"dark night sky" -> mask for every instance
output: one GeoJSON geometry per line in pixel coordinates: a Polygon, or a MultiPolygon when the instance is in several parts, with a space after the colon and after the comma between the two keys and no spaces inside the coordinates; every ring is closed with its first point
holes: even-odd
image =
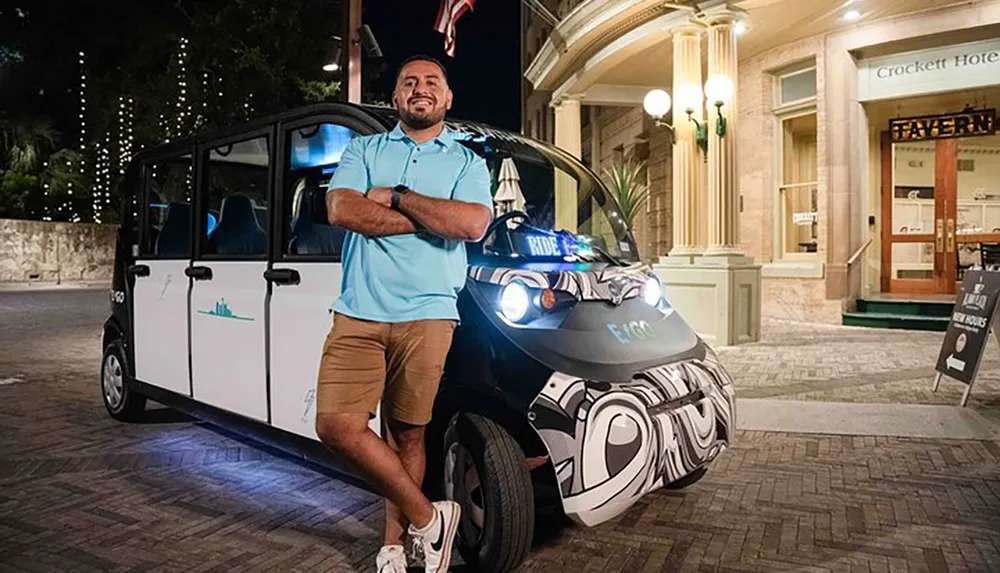
{"type": "Polygon", "coordinates": [[[520,0],[477,0],[474,10],[466,12],[457,24],[457,44],[454,60],[444,52],[444,36],[432,29],[440,0],[364,0],[363,22],[370,26],[382,49],[388,67],[381,83],[386,94],[391,93],[395,71],[400,61],[415,53],[426,53],[442,61],[448,68],[451,86],[455,96],[451,117],[481,121],[516,131],[520,130],[520,0]]]}
{"type": "MultiPolygon", "coordinates": [[[[481,121],[512,130],[520,130],[520,0],[478,0],[474,9],[465,13],[458,23],[456,57],[451,59],[444,53],[444,36],[432,29],[440,0],[363,0],[363,21],[372,28],[384,55],[381,62],[364,57],[364,69],[384,65],[378,85],[387,102],[390,98],[396,69],[400,61],[415,53],[425,53],[440,59],[448,68],[455,99],[451,117],[481,121]]],[[[170,22],[174,0],[85,0],[80,4],[71,0],[14,0],[35,10],[34,28],[25,31],[35,37],[59,39],[58,47],[45,53],[46,60],[38,63],[45,71],[35,77],[40,84],[20,91],[13,101],[0,94],[0,116],[5,111],[40,112],[54,118],[59,126],[70,136],[76,127],[77,52],[83,39],[92,45],[99,45],[105,54],[104,65],[115,65],[115,52],[135,50],[136,46],[124,42],[114,28],[129,25],[122,15],[146,14],[166,27],[177,25],[170,22]],[[101,22],[105,30],[88,32],[86,26],[73,25],[77,11],[82,18],[101,22]],[[39,88],[44,88],[45,97],[37,97],[39,88]],[[73,9],[59,9],[68,3],[73,9]]],[[[0,23],[18,22],[9,4],[0,9],[0,23]]],[[[0,72],[0,92],[10,93],[11,81],[4,83],[0,72]]],[[[326,38],[316,38],[316,42],[328,42],[326,38]]],[[[131,38],[131,42],[141,42],[141,38],[131,38]]]]}

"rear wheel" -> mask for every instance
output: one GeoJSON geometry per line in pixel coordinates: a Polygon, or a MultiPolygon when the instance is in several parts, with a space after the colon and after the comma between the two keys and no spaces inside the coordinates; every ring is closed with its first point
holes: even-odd
{"type": "Polygon", "coordinates": [[[116,420],[130,422],[139,420],[144,413],[147,401],[146,397],[136,392],[127,382],[127,360],[120,341],[115,340],[106,347],[102,361],[101,380],[102,396],[103,402],[109,414],[116,420]]]}
{"type": "Polygon", "coordinates": [[[444,435],[444,497],[459,503],[462,508],[457,544],[462,557],[474,571],[485,573],[501,573],[511,571],[520,565],[529,553],[534,532],[534,500],[532,486],[523,451],[517,442],[496,422],[475,414],[459,414],[444,435]]]}

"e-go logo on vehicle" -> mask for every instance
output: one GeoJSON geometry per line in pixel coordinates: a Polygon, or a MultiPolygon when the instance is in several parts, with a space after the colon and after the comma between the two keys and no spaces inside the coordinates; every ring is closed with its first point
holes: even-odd
{"type": "Polygon", "coordinates": [[[654,333],[650,324],[644,320],[628,322],[620,325],[610,323],[606,326],[621,344],[629,344],[634,341],[649,340],[654,337],[654,333]]]}
{"type": "Polygon", "coordinates": [[[125,301],[125,295],[124,291],[114,290],[110,290],[110,297],[112,304],[123,304],[125,301]]]}

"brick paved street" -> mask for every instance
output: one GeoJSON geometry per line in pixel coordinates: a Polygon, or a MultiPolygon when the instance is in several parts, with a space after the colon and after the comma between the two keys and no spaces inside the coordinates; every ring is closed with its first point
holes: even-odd
{"type": "MultiPolygon", "coordinates": [[[[55,291],[26,293],[0,292],[0,529],[0,572],[372,571],[382,524],[381,504],[370,493],[215,428],[160,409],[145,424],[123,425],[108,418],[100,402],[98,385],[100,326],[108,310],[106,291],[55,291]]],[[[592,529],[546,521],[524,572],[771,571],[913,573],[1000,571],[1000,442],[786,434],[739,431],[733,444],[701,482],[683,491],[661,491],[647,497],[624,516],[592,529]]],[[[736,377],[738,397],[956,404],[962,388],[945,382],[938,396],[930,393],[932,366],[942,334],[873,331],[768,322],[761,344],[722,350],[723,360],[736,377]]],[[[996,408],[1000,403],[1000,353],[993,344],[969,407],[996,408]]]]}

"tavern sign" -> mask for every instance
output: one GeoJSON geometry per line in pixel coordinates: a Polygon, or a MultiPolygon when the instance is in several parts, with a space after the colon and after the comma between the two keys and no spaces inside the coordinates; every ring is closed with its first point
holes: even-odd
{"type": "Polygon", "coordinates": [[[903,142],[991,135],[996,132],[997,124],[997,116],[996,109],[973,110],[967,109],[962,112],[947,114],[906,118],[898,118],[890,120],[889,128],[893,142],[903,142]]]}

